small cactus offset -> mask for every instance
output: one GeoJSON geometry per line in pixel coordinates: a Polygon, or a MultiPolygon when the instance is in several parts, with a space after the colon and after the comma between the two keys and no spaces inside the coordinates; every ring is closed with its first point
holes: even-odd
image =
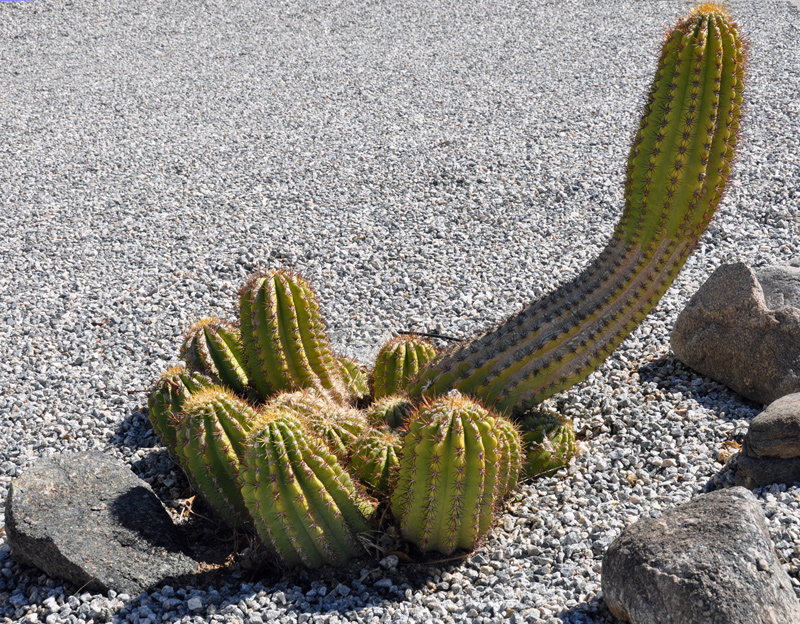
{"type": "Polygon", "coordinates": [[[346,386],[353,397],[359,402],[369,396],[370,392],[369,387],[369,380],[367,372],[358,364],[353,360],[346,358],[339,358],[339,362],[342,368],[342,371],[346,386]]]}
{"type": "Polygon", "coordinates": [[[387,396],[375,402],[366,409],[367,419],[372,426],[379,428],[387,426],[393,429],[397,429],[403,426],[415,409],[415,405],[404,395],[396,394],[387,396]]]}
{"type": "Polygon", "coordinates": [[[188,371],[183,365],[172,367],[163,373],[156,383],[148,398],[148,417],[155,432],[162,444],[174,457],[176,445],[176,419],[183,408],[184,403],[191,395],[212,384],[211,379],[199,373],[188,371]]]}
{"type": "Polygon", "coordinates": [[[298,276],[282,271],[273,271],[266,275],[258,275],[247,281],[240,291],[240,311],[241,329],[249,377],[264,399],[280,392],[312,388],[338,402],[345,403],[351,402],[353,398],[347,387],[342,368],[331,352],[316,297],[308,283],[298,276]]]}
{"type": "Polygon", "coordinates": [[[286,566],[302,564],[313,568],[328,564],[339,564],[365,552],[357,536],[370,530],[369,520],[374,512],[374,503],[358,491],[351,479],[325,445],[308,433],[288,408],[275,407],[265,409],[265,417],[261,424],[248,438],[240,477],[241,491],[261,540],[286,566]]]}
{"type": "Polygon", "coordinates": [[[471,549],[490,526],[498,492],[497,480],[514,468],[504,464],[504,457],[498,451],[499,442],[493,427],[494,421],[489,412],[473,401],[454,393],[423,406],[409,422],[402,449],[398,481],[391,499],[391,510],[400,525],[401,532],[405,539],[415,544],[423,551],[435,550],[449,555],[458,548],[471,549]]]}
{"type": "Polygon", "coordinates": [[[414,381],[422,368],[436,356],[436,351],[431,343],[415,335],[394,337],[382,347],[378,353],[371,378],[373,391],[373,399],[378,400],[384,397],[404,392],[414,381]]]}
{"type": "Polygon", "coordinates": [[[519,413],[588,377],[638,325],[670,286],[697,243],[715,211],[727,182],[736,144],[742,101],[744,48],[735,26],[720,5],[706,2],[677,24],[666,38],[640,126],[628,161],[624,212],[607,247],[586,271],[548,296],[535,302],[490,332],[466,344],[461,345],[426,369],[411,392],[412,396],[438,396],[454,388],[500,410],[519,413]]]}
{"type": "Polygon", "coordinates": [[[247,375],[241,338],[238,328],[229,323],[213,317],[207,317],[193,324],[187,332],[179,355],[191,369],[207,374],[214,382],[228,387],[238,393],[243,393],[249,382],[247,375]]]}
{"type": "Polygon", "coordinates": [[[541,413],[535,412],[525,418],[521,426],[522,439],[526,447],[526,460],[522,471],[524,476],[529,477],[548,476],[567,465],[575,454],[575,437],[573,424],[570,418],[554,412],[541,413]]]}
{"type": "Polygon", "coordinates": [[[398,469],[402,443],[400,435],[394,431],[372,429],[356,442],[354,451],[349,461],[349,468],[351,472],[359,481],[367,486],[377,495],[383,498],[388,497],[394,473],[398,469]]]}
{"type": "Polygon", "coordinates": [[[249,516],[237,481],[240,459],[244,452],[244,438],[260,417],[248,404],[223,387],[212,386],[201,390],[185,402],[177,423],[176,451],[181,465],[193,486],[216,511],[231,528],[250,525],[249,516]]]}
{"type": "Polygon", "coordinates": [[[267,405],[272,408],[283,407],[292,410],[308,431],[327,444],[336,457],[344,462],[355,449],[355,442],[368,430],[369,424],[361,411],[328,401],[313,390],[305,390],[291,393],[282,393],[271,400],[267,405]]]}

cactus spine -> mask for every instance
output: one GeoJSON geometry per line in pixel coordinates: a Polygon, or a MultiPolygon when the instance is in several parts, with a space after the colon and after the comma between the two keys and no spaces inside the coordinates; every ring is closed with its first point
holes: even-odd
{"type": "Polygon", "coordinates": [[[292,410],[308,431],[328,445],[330,449],[338,459],[345,461],[354,450],[356,442],[370,426],[361,411],[333,403],[318,394],[313,389],[290,393],[283,393],[272,399],[267,405],[271,408],[284,407],[292,410]]]}
{"type": "Polygon", "coordinates": [[[437,351],[429,342],[415,335],[394,337],[382,347],[377,356],[372,376],[373,399],[378,400],[386,396],[404,392],[417,376],[421,368],[435,357],[437,351]]]}
{"type": "Polygon", "coordinates": [[[181,349],[180,356],[190,368],[209,375],[215,383],[224,385],[239,393],[244,392],[248,382],[240,333],[238,329],[229,323],[213,317],[206,317],[194,324],[187,332],[181,349]]]}
{"type": "Polygon", "coordinates": [[[313,388],[339,402],[349,402],[352,398],[347,388],[341,367],[330,350],[316,297],[308,283],[297,276],[282,271],[274,271],[265,276],[254,276],[244,285],[240,293],[240,315],[242,336],[244,343],[248,375],[264,399],[279,392],[313,388]]]}
{"type": "Polygon", "coordinates": [[[499,478],[506,482],[505,471],[514,469],[506,463],[494,428],[495,422],[488,412],[475,402],[455,393],[423,406],[409,423],[402,449],[398,481],[391,499],[392,513],[399,522],[402,535],[425,551],[436,550],[448,555],[457,548],[472,549],[478,540],[489,528],[498,491],[503,488],[498,483],[499,478]]]}
{"type": "Polygon", "coordinates": [[[370,529],[367,520],[374,511],[373,503],[357,491],[352,481],[325,445],[308,435],[291,411],[286,408],[276,407],[266,410],[264,422],[249,436],[240,479],[241,491],[261,539],[285,564],[291,566],[303,564],[309,567],[341,563],[364,552],[356,536],[370,529]]]}
{"type": "Polygon", "coordinates": [[[361,482],[368,486],[375,493],[384,497],[389,495],[391,483],[395,472],[398,468],[400,455],[402,446],[400,437],[396,432],[384,430],[384,431],[372,429],[366,432],[364,436],[358,440],[349,462],[350,471],[361,482]]]}
{"type": "Polygon", "coordinates": [[[351,359],[345,358],[340,358],[339,361],[346,386],[351,395],[358,401],[362,400],[370,395],[368,375],[361,366],[351,359]]]}
{"type": "Polygon", "coordinates": [[[389,395],[377,401],[368,407],[366,411],[367,421],[374,427],[383,427],[388,426],[394,429],[401,428],[414,411],[414,405],[405,395],[389,395]]]}
{"type": "Polygon", "coordinates": [[[237,480],[240,464],[240,458],[244,453],[244,441],[247,434],[260,417],[248,404],[231,393],[228,389],[218,386],[211,386],[202,390],[188,399],[178,420],[177,445],[176,449],[181,465],[195,489],[199,492],[229,525],[233,527],[248,525],[250,521],[237,480]]]}
{"type": "Polygon", "coordinates": [[[666,39],[628,163],[624,212],[607,247],[586,271],[545,298],[535,302],[492,331],[456,349],[426,370],[413,389],[413,394],[439,395],[454,387],[504,411],[522,411],[583,380],[603,362],[659,301],[693,250],[716,209],[726,185],[737,140],[742,99],[744,49],[735,26],[720,5],[706,3],[678,23],[666,39]]]}
{"type": "Polygon", "coordinates": [[[211,380],[203,375],[196,372],[191,372],[181,365],[170,368],[164,372],[156,383],[148,399],[148,417],[154,430],[162,444],[174,457],[176,446],[176,420],[186,400],[193,394],[198,392],[203,388],[211,385],[211,380]]]}

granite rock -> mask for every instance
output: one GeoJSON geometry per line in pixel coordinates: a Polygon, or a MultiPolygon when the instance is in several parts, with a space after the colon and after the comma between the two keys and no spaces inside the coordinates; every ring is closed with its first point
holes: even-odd
{"type": "Polygon", "coordinates": [[[783,397],[773,402],[751,422],[740,453],[736,460],[736,484],[752,489],[775,483],[793,484],[800,481],[800,393],[794,393],[783,397]]]}
{"type": "Polygon", "coordinates": [[[602,568],[602,588],[605,601],[614,616],[623,621],[638,624],[783,624],[800,621],[800,605],[790,583],[775,554],[762,509],[752,493],[740,486],[708,493],[665,513],[659,518],[644,518],[627,527],[605,552],[602,568]]]}
{"type": "Polygon", "coordinates": [[[784,303],[796,301],[795,286],[793,267],[773,267],[758,274],[764,274],[771,302],[785,304],[775,308],[768,307],[761,283],[751,268],[742,263],[721,266],[701,287],[678,317],[671,335],[671,346],[678,359],[698,372],[722,383],[747,398],[766,405],[783,396],[800,391],[800,309],[784,303]]]}
{"type": "Polygon", "coordinates": [[[39,461],[11,484],[5,508],[5,528],[13,557],[21,563],[38,567],[49,575],[63,578],[89,591],[114,591],[134,595],[162,582],[194,573],[199,564],[183,552],[180,532],[148,484],[136,477],[126,465],[101,453],[89,452],[56,455],[39,461]]]}

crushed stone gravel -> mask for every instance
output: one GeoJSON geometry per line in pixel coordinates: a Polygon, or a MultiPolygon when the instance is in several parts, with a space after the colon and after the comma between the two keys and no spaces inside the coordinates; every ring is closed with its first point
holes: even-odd
{"type": "MultiPolygon", "coordinates": [[[[581,270],[603,246],[621,212],[625,161],[657,57],[660,35],[688,6],[681,0],[465,0],[458,2],[319,0],[160,2],[38,0],[0,3],[0,434],[0,506],[11,481],[40,456],[96,448],[125,460],[170,503],[185,495],[185,480],[169,462],[140,411],[148,386],[176,357],[180,334],[199,316],[231,316],[239,283],[256,267],[299,270],[318,288],[336,350],[366,363],[396,330],[435,331],[464,338],[487,328],[581,270]]],[[[682,306],[719,264],[738,260],[760,267],[800,257],[800,11],[786,0],[729,1],[750,43],[746,115],[738,163],[726,197],[700,245],[660,305],[595,374],[549,403],[574,417],[584,453],[560,474],[521,487],[482,546],[465,559],[418,567],[377,554],[343,570],[279,572],[257,578],[241,567],[209,586],[160,587],[141,596],[94,595],[16,564],[0,529],[0,621],[50,624],[98,622],[448,622],[611,623],[599,593],[602,554],[625,525],[731,481],[718,457],[724,443],[741,441],[749,422],[762,408],[682,366],[669,352],[669,332],[682,306]]],[[[800,589],[800,488],[779,486],[757,491],[794,587],[800,589]]]]}

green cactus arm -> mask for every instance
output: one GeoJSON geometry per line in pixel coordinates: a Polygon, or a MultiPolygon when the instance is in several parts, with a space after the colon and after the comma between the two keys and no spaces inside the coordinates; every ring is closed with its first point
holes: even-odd
{"type": "Polygon", "coordinates": [[[432,435],[428,435],[431,426],[425,426],[420,422],[412,422],[405,437],[398,483],[393,494],[391,506],[393,515],[403,523],[411,527],[419,527],[423,526],[425,507],[418,502],[426,495],[426,482],[424,476],[428,473],[428,468],[431,464],[435,443],[432,435]]]}
{"type": "Polygon", "coordinates": [[[520,412],[587,377],[649,313],[672,282],[697,243],[714,212],[725,186],[736,143],[743,87],[743,47],[728,17],[716,7],[703,7],[708,13],[697,12],[679,23],[666,40],[640,128],[629,158],[625,210],[611,240],[599,258],[577,278],[472,342],[457,347],[424,370],[410,392],[413,396],[442,394],[453,388],[475,396],[504,412],[520,412]]]}

